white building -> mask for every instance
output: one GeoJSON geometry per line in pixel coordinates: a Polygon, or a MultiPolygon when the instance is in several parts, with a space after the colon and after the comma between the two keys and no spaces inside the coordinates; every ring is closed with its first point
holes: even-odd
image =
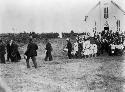
{"type": "Polygon", "coordinates": [[[95,31],[97,32],[101,32],[103,30],[111,30],[115,32],[116,31],[121,31],[125,30],[125,12],[121,9],[119,5],[117,5],[114,1],[110,0],[104,0],[106,1],[101,1],[89,12],[88,13],[85,17],[84,23],[85,29],[89,32],[95,31]]]}

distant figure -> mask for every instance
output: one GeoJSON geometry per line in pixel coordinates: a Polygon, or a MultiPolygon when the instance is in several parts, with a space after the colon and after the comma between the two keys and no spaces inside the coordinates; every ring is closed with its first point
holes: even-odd
{"type": "Polygon", "coordinates": [[[66,39],[67,43],[67,47],[66,47],[68,50],[68,58],[71,59],[72,57],[71,50],[72,52],[72,45],[69,38],[66,39]]]}
{"type": "Polygon", "coordinates": [[[1,39],[0,40],[0,62],[5,64],[5,53],[6,55],[5,49],[5,45],[1,39]]]}
{"type": "Polygon", "coordinates": [[[52,47],[50,42],[47,38],[47,42],[45,50],[46,48],[46,53],[45,60],[46,62],[49,57],[49,61],[52,61],[53,59],[51,54],[52,50],[52,47]]]}
{"type": "Polygon", "coordinates": [[[115,51],[116,45],[114,43],[114,42],[110,44],[110,50],[109,55],[111,56],[115,55],[115,51]]]}
{"type": "Polygon", "coordinates": [[[125,52],[125,38],[123,42],[124,49],[123,49],[125,52]]]}
{"type": "Polygon", "coordinates": [[[97,50],[98,52],[97,44],[93,44],[93,51],[94,57],[97,57],[97,50]]]}
{"type": "Polygon", "coordinates": [[[18,50],[18,46],[12,39],[10,42],[10,49],[8,53],[10,54],[11,63],[12,62],[18,62],[21,58],[20,54],[18,50]]]}
{"type": "Polygon", "coordinates": [[[77,58],[78,50],[78,42],[77,40],[74,44],[74,51],[73,52],[76,58],[77,58]]]}
{"type": "Polygon", "coordinates": [[[37,68],[37,64],[36,59],[38,47],[37,44],[33,43],[33,39],[31,38],[30,37],[29,43],[27,47],[27,49],[25,53],[26,57],[27,56],[26,60],[27,66],[27,68],[30,68],[29,59],[31,58],[35,67],[36,68],[37,68]]]}
{"type": "Polygon", "coordinates": [[[11,45],[10,41],[8,41],[6,46],[7,50],[7,60],[8,62],[10,58],[11,60],[11,49],[10,45],[11,45]]]}
{"type": "Polygon", "coordinates": [[[78,44],[78,58],[82,58],[82,54],[81,54],[83,49],[83,45],[82,41],[79,41],[78,44]]]}

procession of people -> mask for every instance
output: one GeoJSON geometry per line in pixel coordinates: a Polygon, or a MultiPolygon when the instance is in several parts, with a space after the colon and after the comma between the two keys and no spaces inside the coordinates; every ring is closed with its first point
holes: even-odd
{"type": "MultiPolygon", "coordinates": [[[[67,55],[69,59],[79,58],[84,58],[95,57],[100,55],[104,53],[106,53],[110,56],[123,55],[125,48],[125,42],[124,35],[122,33],[109,31],[105,30],[107,31],[103,31],[98,34],[94,33],[94,37],[91,37],[85,38],[85,36],[76,35],[76,42],[72,44],[71,39],[69,38],[66,39],[67,43],[65,48],[67,52],[67,55]],[[93,41],[90,40],[93,39],[93,41]]],[[[0,59],[1,63],[6,63],[6,61],[17,62],[19,62],[21,60],[21,56],[19,52],[18,47],[19,47],[16,42],[12,39],[7,42],[7,44],[5,44],[0,38],[0,59]],[[5,60],[5,54],[7,54],[7,60],[5,60]]],[[[32,60],[35,68],[37,68],[38,67],[36,58],[37,56],[37,50],[39,49],[37,44],[35,43],[33,38],[31,37],[30,36],[29,42],[27,48],[27,49],[24,54],[26,61],[27,68],[30,68],[30,62],[29,64],[30,57],[32,60]]],[[[46,48],[45,46],[46,54],[44,60],[47,61],[47,60],[51,61],[53,60],[52,53],[53,49],[51,43],[49,39],[46,39],[46,48]]]]}
{"type": "MultiPolygon", "coordinates": [[[[95,57],[100,55],[104,53],[106,53],[110,56],[115,56],[122,55],[124,54],[125,46],[125,39],[123,33],[117,32],[119,31],[113,32],[111,31],[113,30],[108,31],[110,30],[105,30],[101,32],[97,34],[98,33],[94,32],[94,36],[92,38],[91,36],[86,39],[85,36],[80,36],[80,35],[76,37],[76,41],[73,45],[72,51],[70,48],[72,58],[82,58],[95,57]],[[92,41],[90,40],[93,39],[92,41]]],[[[72,47],[71,45],[70,47],[72,47]]]]}

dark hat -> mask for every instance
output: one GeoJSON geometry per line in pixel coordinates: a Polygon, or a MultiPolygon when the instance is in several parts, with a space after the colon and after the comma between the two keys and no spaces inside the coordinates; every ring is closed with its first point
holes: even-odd
{"type": "Polygon", "coordinates": [[[2,39],[0,39],[0,42],[2,42],[2,39]]]}
{"type": "Polygon", "coordinates": [[[32,42],[34,40],[31,38],[30,37],[29,42],[32,42]]]}
{"type": "Polygon", "coordinates": [[[66,41],[69,41],[71,39],[67,38],[66,41]]]}

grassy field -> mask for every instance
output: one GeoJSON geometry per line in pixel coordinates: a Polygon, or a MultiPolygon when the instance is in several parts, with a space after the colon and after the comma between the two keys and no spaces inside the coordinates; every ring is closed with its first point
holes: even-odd
{"type": "MultiPolygon", "coordinates": [[[[39,67],[36,70],[33,66],[32,68],[28,69],[26,67],[25,59],[21,58],[23,59],[20,62],[16,63],[7,62],[7,64],[0,64],[1,77],[7,84],[12,90],[12,92],[124,92],[125,75],[124,70],[125,72],[125,61],[124,56],[121,56],[111,57],[105,54],[95,58],[79,59],[71,59],[69,60],[66,55],[66,53],[62,52],[63,47],[65,46],[66,42],[64,39],[52,39],[51,41],[53,49],[52,56],[53,54],[53,61],[44,61],[45,53],[45,44],[46,43],[42,42],[38,44],[39,48],[38,52],[37,61],[39,67]]],[[[26,45],[22,47],[21,46],[20,51],[21,55],[23,54],[26,49],[26,45]]],[[[34,65],[30,62],[32,66],[34,65]]]]}

